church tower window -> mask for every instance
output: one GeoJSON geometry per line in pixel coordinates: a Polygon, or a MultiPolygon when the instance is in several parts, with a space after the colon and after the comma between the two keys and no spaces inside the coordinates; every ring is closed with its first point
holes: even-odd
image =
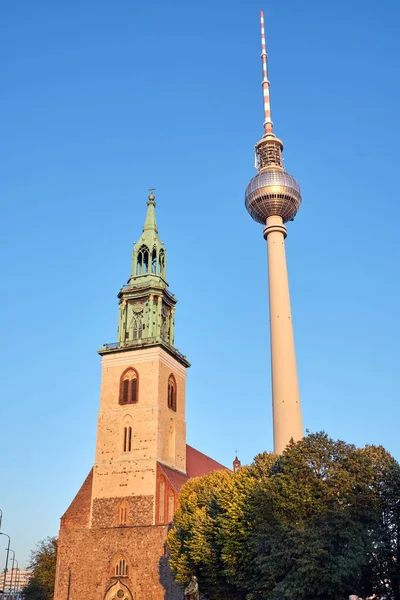
{"type": "Polygon", "coordinates": [[[158,274],[162,276],[163,277],[165,277],[165,253],[164,249],[161,249],[159,255],[158,274]]]}
{"type": "Polygon", "coordinates": [[[142,338],[143,328],[142,322],[140,318],[140,317],[136,319],[135,320],[133,326],[133,339],[138,339],[142,338]]]}
{"type": "Polygon", "coordinates": [[[130,452],[132,449],[132,427],[124,427],[123,434],[123,452],[130,452]]]}
{"type": "Polygon", "coordinates": [[[132,368],[130,368],[124,372],[121,378],[120,387],[120,391],[119,404],[130,404],[138,402],[138,373],[132,368]]]}
{"type": "Polygon", "coordinates": [[[174,496],[170,495],[168,498],[168,522],[172,522],[174,514],[175,508],[175,501],[174,496]]]}
{"type": "Polygon", "coordinates": [[[137,262],[136,275],[140,275],[145,274],[149,271],[149,251],[147,247],[148,246],[142,245],[139,250],[138,253],[137,258],[137,262]]]}
{"type": "Polygon", "coordinates": [[[172,373],[169,377],[168,382],[168,407],[175,411],[176,411],[177,405],[176,398],[176,394],[177,390],[176,381],[172,373]]]}
{"type": "Polygon", "coordinates": [[[157,252],[155,246],[152,251],[151,260],[151,272],[154,274],[156,274],[157,268],[157,252]]]}
{"type": "Polygon", "coordinates": [[[115,575],[118,577],[124,577],[128,576],[128,566],[127,561],[123,558],[121,558],[117,563],[115,567],[115,575]]]}
{"type": "Polygon", "coordinates": [[[126,500],[122,500],[119,505],[118,507],[118,511],[116,525],[120,526],[124,526],[128,524],[128,517],[129,505],[126,500]]]}
{"type": "Polygon", "coordinates": [[[159,515],[158,513],[159,521],[160,523],[164,523],[165,517],[165,481],[163,478],[160,480],[159,487],[159,515]]]}

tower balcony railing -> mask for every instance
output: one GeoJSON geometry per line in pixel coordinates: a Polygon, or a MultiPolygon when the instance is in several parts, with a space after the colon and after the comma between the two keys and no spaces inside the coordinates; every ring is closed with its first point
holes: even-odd
{"type": "Polygon", "coordinates": [[[182,358],[183,360],[187,361],[186,356],[179,352],[176,348],[160,337],[148,337],[144,338],[138,338],[119,342],[109,343],[104,343],[100,351],[100,352],[111,351],[121,349],[126,349],[133,348],[138,346],[143,347],[154,345],[160,345],[164,346],[175,354],[182,358]]]}
{"type": "Polygon", "coordinates": [[[134,289],[138,287],[149,287],[151,284],[148,280],[140,282],[141,281],[139,281],[132,284],[127,284],[123,285],[121,289],[125,291],[134,289]]]}
{"type": "Polygon", "coordinates": [[[163,290],[167,289],[170,296],[175,299],[175,297],[166,287],[165,281],[162,283],[150,282],[147,280],[145,281],[135,281],[135,283],[130,284],[126,284],[121,287],[121,292],[134,291],[139,288],[147,288],[152,287],[158,290],[163,290]]]}

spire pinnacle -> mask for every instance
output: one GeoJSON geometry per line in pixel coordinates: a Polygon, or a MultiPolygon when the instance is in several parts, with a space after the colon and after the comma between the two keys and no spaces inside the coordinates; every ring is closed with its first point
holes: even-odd
{"type": "Polygon", "coordinates": [[[147,205],[147,211],[144,225],[143,232],[152,231],[158,234],[158,228],[157,230],[155,207],[156,207],[155,196],[154,194],[155,188],[149,188],[149,193],[147,205]]]}
{"type": "Polygon", "coordinates": [[[271,117],[270,96],[269,91],[270,83],[268,79],[267,68],[267,60],[266,43],[264,21],[264,12],[262,9],[260,12],[261,36],[261,43],[262,51],[261,55],[262,61],[263,76],[262,85],[263,89],[264,111],[264,129],[265,135],[273,135],[273,123],[271,117]]]}

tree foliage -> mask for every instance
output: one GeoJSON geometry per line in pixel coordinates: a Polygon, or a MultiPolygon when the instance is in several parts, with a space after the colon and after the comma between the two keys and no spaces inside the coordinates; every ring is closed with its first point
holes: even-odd
{"type": "Polygon", "coordinates": [[[197,574],[201,591],[212,600],[221,600],[228,597],[236,600],[341,600],[351,594],[384,596],[390,600],[399,600],[400,520],[400,466],[382,447],[369,446],[359,449],[342,441],[334,441],[324,433],[310,435],[297,443],[291,442],[283,454],[279,457],[266,453],[259,455],[249,467],[243,467],[236,472],[218,471],[204,477],[190,480],[181,490],[180,506],[175,515],[175,526],[168,538],[171,566],[178,582],[186,583],[192,574],[197,574]]]}
{"type": "Polygon", "coordinates": [[[24,600],[52,600],[54,593],[54,586],[56,571],[57,541],[57,537],[49,537],[38,543],[36,547],[31,553],[29,567],[32,571],[32,576],[29,582],[23,591],[24,600]]]}

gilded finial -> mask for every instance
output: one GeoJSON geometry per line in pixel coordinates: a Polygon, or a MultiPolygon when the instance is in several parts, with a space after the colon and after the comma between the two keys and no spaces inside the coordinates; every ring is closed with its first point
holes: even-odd
{"type": "Polygon", "coordinates": [[[154,192],[156,188],[149,188],[149,193],[150,191],[148,198],[150,202],[154,202],[155,198],[155,196],[153,192],[154,192]]]}

